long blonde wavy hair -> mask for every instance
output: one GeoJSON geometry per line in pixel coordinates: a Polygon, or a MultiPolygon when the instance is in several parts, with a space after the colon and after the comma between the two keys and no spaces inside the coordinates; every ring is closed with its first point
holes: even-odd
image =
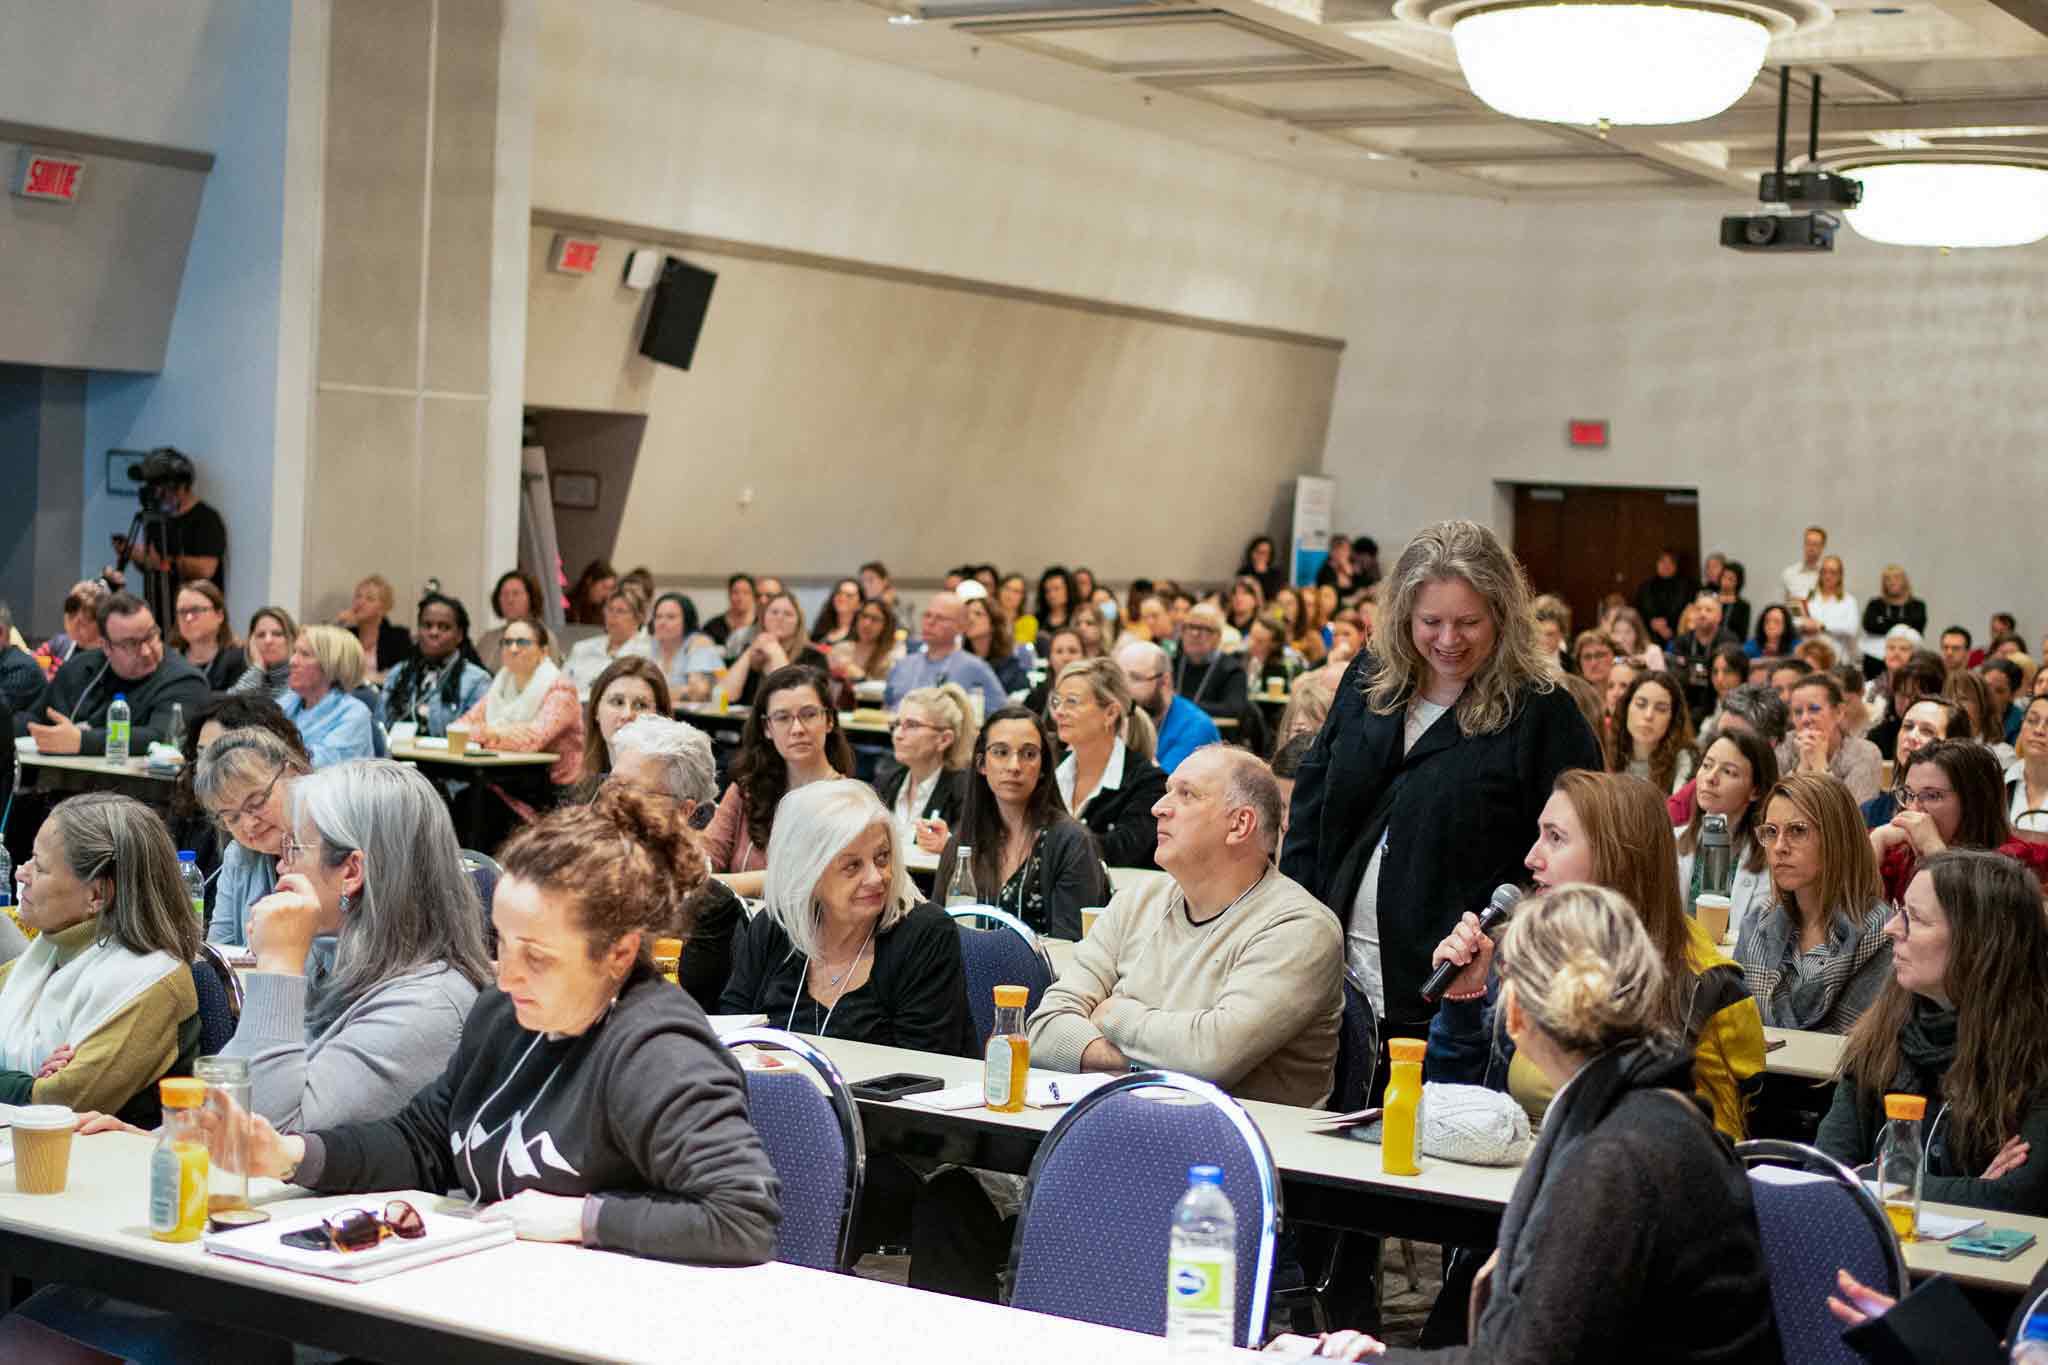
{"type": "Polygon", "coordinates": [[[1466,737],[1496,732],[1509,724],[1524,686],[1546,693],[1556,685],[1553,665],[1545,657],[1535,627],[1532,592],[1524,570],[1489,529],[1471,521],[1440,522],[1419,532],[1403,551],[1395,567],[1381,625],[1374,633],[1372,649],[1377,668],[1366,696],[1374,713],[1391,714],[1403,708],[1428,677],[1428,664],[1414,644],[1411,625],[1421,589],[1433,583],[1461,579],[1486,602],[1496,634],[1494,648],[1479,672],[1469,681],[1455,708],[1460,729],[1466,737]]]}

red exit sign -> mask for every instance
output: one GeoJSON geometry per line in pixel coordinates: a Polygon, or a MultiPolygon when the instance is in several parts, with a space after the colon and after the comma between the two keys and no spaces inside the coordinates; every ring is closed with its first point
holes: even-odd
{"type": "Polygon", "coordinates": [[[1606,448],[1609,443],[1609,425],[1607,419],[1569,419],[1568,424],[1568,444],[1576,448],[1606,448]]]}
{"type": "Polygon", "coordinates": [[[551,247],[550,269],[558,273],[587,276],[595,270],[600,247],[600,240],[560,234],[555,237],[551,247]]]}
{"type": "Polygon", "coordinates": [[[24,151],[19,158],[11,189],[19,197],[70,203],[77,199],[82,179],[83,164],[80,160],[24,151]]]}

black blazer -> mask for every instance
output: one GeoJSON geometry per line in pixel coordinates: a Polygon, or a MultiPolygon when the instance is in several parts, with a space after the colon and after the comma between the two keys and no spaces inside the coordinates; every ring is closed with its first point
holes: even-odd
{"type": "Polygon", "coordinates": [[[1099,791],[1078,817],[1094,837],[1101,861],[1109,867],[1155,868],[1157,825],[1151,809],[1166,793],[1166,775],[1156,763],[1127,750],[1121,787],[1099,791]]]}
{"type": "MultiPolygon", "coordinates": [[[[963,770],[942,772],[924,806],[918,813],[919,818],[944,820],[949,830],[958,830],[965,801],[967,772],[963,770]]],[[[878,762],[873,784],[879,796],[892,813],[908,778],[908,770],[891,758],[884,758],[878,762]]]]}
{"type": "Polygon", "coordinates": [[[1391,799],[1378,899],[1382,962],[1388,1020],[1409,1025],[1429,1020],[1435,1009],[1419,995],[1435,947],[1466,910],[1481,911],[1497,884],[1524,880],[1523,859],[1535,836],[1538,817],[1560,772],[1574,768],[1602,770],[1602,749],[1565,687],[1524,688],[1509,724],[1489,735],[1466,737],[1459,731],[1455,709],[1441,716],[1402,759],[1405,710],[1378,716],[1368,708],[1365,693],[1373,655],[1361,654],[1345,672],[1329,716],[1300,769],[1280,868],[1347,921],[1377,834],[1369,828],[1376,806],[1397,776],[1406,775],[1391,799]]]}
{"type": "Polygon", "coordinates": [[[388,674],[390,670],[407,657],[413,647],[410,630],[386,618],[380,621],[376,645],[377,669],[380,674],[388,674]]]}

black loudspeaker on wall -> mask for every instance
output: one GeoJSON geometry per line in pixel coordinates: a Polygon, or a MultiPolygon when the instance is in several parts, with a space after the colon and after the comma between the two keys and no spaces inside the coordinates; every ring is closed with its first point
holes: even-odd
{"type": "Polygon", "coordinates": [[[639,348],[642,354],[658,362],[685,369],[690,368],[717,278],[716,273],[701,269],[672,256],[667,258],[650,302],[649,315],[639,348]]]}

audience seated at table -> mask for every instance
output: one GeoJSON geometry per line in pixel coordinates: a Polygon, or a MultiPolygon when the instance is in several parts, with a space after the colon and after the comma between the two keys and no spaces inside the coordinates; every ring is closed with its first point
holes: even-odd
{"type": "Polygon", "coordinates": [[[895,821],[902,846],[938,854],[946,845],[949,831],[959,824],[967,783],[967,770],[974,753],[978,731],[968,695],[954,683],[910,691],[900,702],[890,728],[892,756],[877,767],[873,785],[895,821]]]}
{"type": "Polygon", "coordinates": [[[1850,1034],[1832,1104],[1814,1144],[1836,1160],[1859,1168],[1876,1157],[1886,1093],[1925,1095],[1947,1118],[1929,1124],[1923,1199],[2033,1215],[2048,1214],[2048,999],[2040,985],[2048,976],[2048,917],[2043,916],[2039,883],[2024,867],[1995,853],[1958,849],[1936,854],[1920,866],[1885,930],[1893,942],[1892,980],[1850,1034]]]}
{"type": "Polygon", "coordinates": [[[55,806],[34,838],[33,856],[18,869],[21,922],[39,935],[19,958],[0,966],[0,1104],[57,1104],[112,1113],[131,1123],[152,1127],[160,1116],[157,1082],[166,1075],[187,1075],[198,1052],[200,1025],[192,964],[200,948],[200,926],[180,877],[176,852],[160,819],[134,798],[96,792],[71,797],[55,806]]]}
{"type": "MultiPolygon", "coordinates": [[[[1737,1141],[1746,1136],[1748,1108],[1765,1068],[1763,1025],[1738,968],[1686,913],[1676,873],[1677,853],[1661,795],[1646,782],[1623,775],[1571,770],[1561,775],[1538,820],[1538,833],[1524,861],[1539,891],[1578,882],[1609,888],[1636,910],[1660,961],[1661,994],[1654,1009],[1659,1031],[1693,1050],[1692,1088],[1721,1131],[1737,1141]]],[[[1488,982],[1480,969],[1493,947],[1468,911],[1433,952],[1432,961],[1462,963],[1428,1032],[1430,1079],[1486,1083],[1508,1091],[1539,1121],[1553,1098],[1544,1072],[1494,1044],[1487,1005],[1488,982]]]]}
{"type": "Polygon", "coordinates": [[[459,722],[470,728],[471,742],[490,749],[521,753],[553,753],[558,756],[549,769],[549,781],[558,789],[570,787],[580,773],[585,740],[582,710],[574,684],[553,661],[549,629],[537,619],[528,618],[508,624],[500,644],[505,662],[484,698],[463,714],[459,722]]]}
{"type": "Polygon", "coordinates": [[[1774,895],[1744,921],[1734,954],[1766,1026],[1845,1034],[1881,992],[1890,970],[1891,948],[1883,928],[1890,912],[1856,804],[1842,783],[1824,775],[1796,774],[1781,779],[1767,794],[1759,837],[1769,858],[1774,895]]]}
{"type": "Polygon", "coordinates": [[[239,695],[281,696],[288,685],[291,647],[298,637],[299,628],[291,614],[280,606],[264,606],[252,614],[244,646],[247,669],[227,690],[239,695]]]}
{"type": "Polygon", "coordinates": [[[411,635],[404,627],[388,619],[396,604],[396,594],[390,582],[380,574],[371,574],[357,583],[353,591],[351,605],[336,618],[335,624],[355,634],[363,651],[364,676],[367,681],[381,684],[390,670],[407,657],[412,647],[411,635]]]}
{"type": "Polygon", "coordinates": [[[962,642],[967,651],[988,663],[1007,695],[1028,691],[1030,671],[1037,661],[1033,649],[1015,641],[1008,615],[999,603],[984,596],[964,603],[962,642]]]}
{"type": "Polygon", "coordinates": [[[651,616],[649,656],[667,681],[671,695],[680,701],[709,699],[716,674],[724,668],[724,653],[697,628],[695,608],[687,594],[672,592],[656,597],[651,616]]]}
{"type": "Polygon", "coordinates": [[[614,660],[597,678],[584,705],[584,745],[574,798],[588,802],[612,767],[608,743],[621,727],[646,714],[669,718],[673,709],[671,693],[658,667],[650,660],[633,655],[614,660]]]}
{"type": "Polygon", "coordinates": [[[890,671],[886,691],[886,703],[892,710],[909,691],[955,681],[970,693],[979,693],[985,715],[1003,707],[1008,695],[988,664],[961,645],[965,621],[965,606],[955,592],[935,593],[925,606],[920,627],[923,649],[902,658],[890,671]]]}
{"type": "Polygon", "coordinates": [[[579,640],[569,649],[563,667],[581,695],[587,695],[599,674],[613,661],[628,656],[651,658],[653,650],[652,639],[644,630],[650,603],[636,585],[621,583],[604,600],[602,622],[604,633],[579,640]]]}
{"type": "Polygon", "coordinates": [[[1742,1164],[1695,1104],[1678,1097],[1693,1085],[1691,1055],[1670,1014],[1669,956],[1623,894],[1597,887],[1570,885],[1546,890],[1518,906],[1499,947],[1502,1029],[1519,1057],[1556,1096],[1503,1215],[1499,1244],[1474,1298],[1471,1345],[1441,1352],[1388,1347],[1360,1334],[1337,1332],[1322,1345],[1324,1356],[1397,1362],[1735,1362],[1776,1365],[1782,1357],[1749,1179],[1742,1164]]]}
{"type": "Polygon", "coordinates": [[[1683,689],[1671,673],[1650,671],[1632,680],[1616,712],[1617,724],[1607,742],[1607,770],[1626,773],[1649,782],[1667,796],[1690,782],[1695,764],[1693,731],[1683,689]]]}
{"type": "Polygon", "coordinates": [[[1136,704],[1122,669],[1111,659],[1091,658],[1071,664],[1062,672],[1048,705],[1064,753],[1055,770],[1055,780],[1067,809],[1090,831],[1102,860],[1108,867],[1154,867],[1157,830],[1152,808],[1165,793],[1166,775],[1152,759],[1156,737],[1150,718],[1136,704]]]}
{"type": "MultiPolygon", "coordinates": [[[[199,753],[193,772],[193,794],[231,838],[222,855],[205,937],[212,943],[237,947],[248,944],[249,911],[276,886],[278,864],[291,829],[289,800],[292,786],[313,771],[312,760],[293,726],[291,743],[260,723],[226,730],[211,716],[199,724],[200,739],[211,726],[215,735],[199,753]]],[[[236,705],[254,705],[258,699],[234,699],[236,705]]]]}
{"type": "Polygon", "coordinates": [[[80,650],[97,650],[103,646],[98,620],[98,605],[110,593],[105,584],[96,578],[75,583],[67,593],[62,605],[63,628],[35,650],[35,656],[47,677],[51,677],[80,650]]]}
{"type": "MultiPolygon", "coordinates": [[[[622,726],[613,737],[614,765],[607,783],[632,787],[655,798],[673,802],[685,821],[694,827],[701,818],[708,818],[717,795],[715,761],[709,736],[694,727],[657,715],[643,715],[622,726]]],[[[708,877],[683,901],[679,921],[669,926],[666,935],[685,941],[679,964],[679,982],[706,1010],[715,1010],[730,974],[735,937],[746,918],[741,900],[716,877],[708,877]]]]}
{"type": "Polygon", "coordinates": [[[1756,833],[1763,820],[1765,796],[1779,783],[1775,752],[1749,728],[1731,728],[1711,742],[1702,760],[1691,817],[1676,833],[1679,887],[1687,907],[1693,905],[1703,890],[1699,852],[1701,825],[1706,814],[1720,814],[1727,820],[1731,863],[1729,935],[1738,941],[1751,913],[1771,900],[1773,889],[1767,854],[1756,833]]]}
{"type": "MultiPolygon", "coordinates": [[[[1786,735],[1789,721],[1788,708],[1777,692],[1767,685],[1746,683],[1722,697],[1715,725],[1716,736],[1740,732],[1754,736],[1772,749],[1775,772],[1777,748],[1786,735]]],[[[1696,777],[1675,792],[1667,804],[1674,825],[1686,825],[1692,820],[1697,782],[1696,777]]]]}
{"type": "Polygon", "coordinates": [[[1878,859],[1883,895],[1893,905],[1902,899],[1920,861],[1950,847],[1993,850],[2024,864],[2037,879],[2048,878],[2048,845],[2017,837],[2007,814],[2007,798],[1998,765],[1983,745],[1961,740],[1943,740],[1914,752],[1894,791],[1900,807],[1887,824],[1869,830],[1867,838],[1878,859]]]}
{"type": "Polygon", "coordinates": [[[448,726],[477,703],[489,689],[493,678],[482,665],[469,638],[470,621],[466,608],[459,600],[441,593],[429,593],[419,601],[412,651],[385,676],[383,722],[389,729],[410,723],[417,737],[444,737],[448,726]]]}
{"type": "Polygon", "coordinates": [[[703,839],[710,866],[739,896],[761,895],[769,845],[779,806],[788,793],[807,784],[853,774],[852,754],[836,713],[826,701],[829,688],[822,674],[801,665],[788,665],[767,675],[761,683],[761,702],[750,710],[743,725],[739,747],[729,769],[730,780],[703,839]]]}
{"type": "Polygon", "coordinates": [[[316,770],[335,763],[376,756],[376,723],[365,703],[348,694],[361,684],[361,652],[353,635],[337,626],[303,626],[292,651],[287,690],[280,701],[283,711],[298,729],[316,770]]]}
{"type": "Polygon", "coordinates": [[[1040,645],[1044,652],[1044,678],[1030,690],[1022,705],[1051,724],[1047,703],[1060,674],[1070,664],[1088,656],[1080,631],[1072,627],[1060,627],[1040,637],[1040,645]]]}
{"type": "Polygon", "coordinates": [[[240,1136],[249,1174],[282,1178],[322,1194],[408,1189],[459,1189],[508,1216],[521,1239],[560,1242],[692,1264],[753,1265],[773,1255],[780,1186],[748,1120],[744,1074],[695,1003],[656,974],[648,950],[703,875],[701,854],[674,806],[622,787],[603,791],[591,805],[565,807],[518,832],[504,850],[492,915],[500,946],[496,987],[480,995],[445,1070],[391,1118],[283,1137],[257,1115],[215,1129],[240,1136]],[[506,1160],[511,1143],[543,1144],[555,1160],[506,1160]]]}
{"type": "Polygon", "coordinates": [[[490,599],[493,616],[500,623],[477,638],[476,648],[483,667],[494,674],[502,665],[500,646],[505,627],[514,621],[530,617],[545,620],[546,599],[537,579],[527,571],[515,569],[502,574],[494,585],[490,599]]]}
{"type": "Polygon", "coordinates": [[[1843,782],[1859,804],[1877,796],[1881,784],[1882,760],[1875,744],[1847,733],[1844,720],[1844,693],[1838,680],[1828,673],[1812,673],[1792,683],[1787,699],[1794,730],[1777,748],[1781,771],[1829,774],[1843,782]]]}
{"type": "Polygon", "coordinates": [[[246,670],[245,654],[228,621],[225,600],[217,587],[208,580],[198,579],[180,584],[175,599],[177,651],[205,675],[210,692],[225,692],[246,670]]]}
{"type": "Polygon", "coordinates": [[[738,647],[743,645],[757,618],[757,590],[754,578],[747,573],[735,573],[727,580],[728,610],[704,623],[703,630],[710,639],[724,649],[727,658],[732,657],[738,647]]]}
{"type": "Polygon", "coordinates": [[[333,766],[291,784],[292,830],[275,889],[250,908],[248,935],[256,966],[243,977],[245,997],[236,1032],[223,1054],[249,1060],[252,1109],[281,1131],[307,1131],[389,1117],[452,1057],[478,993],[491,979],[483,938],[483,912],[443,801],[419,771],[386,759],[333,766]],[[313,988],[306,970],[317,937],[334,936],[332,970],[313,988]]]}
{"type": "Polygon", "coordinates": [[[124,695],[131,714],[130,755],[141,758],[151,743],[169,739],[173,707],[181,706],[189,719],[210,696],[205,676],[179,655],[166,653],[163,635],[148,604],[125,592],[104,597],[97,608],[102,649],[77,651],[40,692],[28,710],[15,716],[13,732],[33,738],[39,753],[97,755],[106,753],[106,715],[117,694],[124,695]]]}
{"type": "Polygon", "coordinates": [[[903,646],[897,641],[894,617],[889,604],[879,599],[870,598],[863,602],[857,612],[853,635],[832,645],[829,657],[829,667],[834,679],[841,683],[840,698],[845,704],[841,709],[852,709],[856,701],[853,684],[867,682],[886,682],[891,670],[903,656],[903,646]]]}
{"type": "Polygon", "coordinates": [[[803,611],[793,595],[779,591],[762,595],[759,626],[733,658],[716,689],[734,705],[754,705],[763,678],[786,666],[801,666],[829,675],[829,663],[824,653],[805,639],[803,611]]]}
{"type": "Polygon", "coordinates": [[[1216,723],[1197,706],[1175,693],[1173,682],[1173,658],[1157,643],[1129,638],[1118,645],[1114,657],[1137,707],[1147,715],[1155,734],[1155,762],[1168,775],[1194,750],[1221,737],[1216,723]]]}
{"type": "Polygon", "coordinates": [[[993,714],[979,730],[965,782],[964,806],[944,847],[933,886],[942,894],[949,890],[962,847],[971,850],[970,870],[979,902],[1010,912],[1038,933],[1069,941],[1081,939],[1081,910],[1105,905],[1109,895],[1108,879],[1088,830],[1068,813],[1053,774],[1052,740],[1037,712],[1021,706],[1008,706],[993,714]]]}

